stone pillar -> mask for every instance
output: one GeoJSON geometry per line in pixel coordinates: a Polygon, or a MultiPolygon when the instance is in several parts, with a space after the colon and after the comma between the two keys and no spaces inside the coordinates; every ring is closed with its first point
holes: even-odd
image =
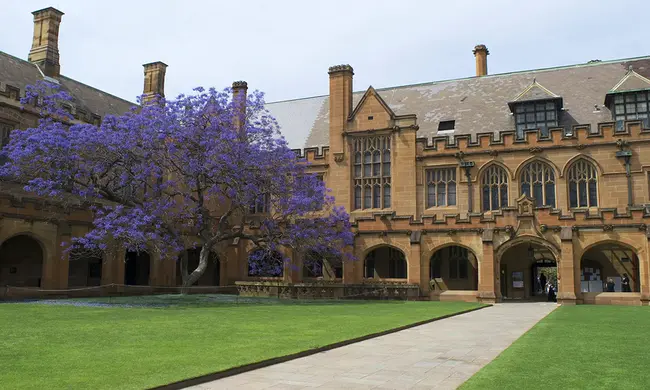
{"type": "Polygon", "coordinates": [[[573,233],[570,227],[563,227],[560,233],[561,243],[561,258],[557,259],[558,277],[558,292],[557,297],[558,303],[569,305],[575,305],[577,300],[576,291],[576,261],[579,265],[580,259],[574,259],[573,242],[573,233]]]}
{"type": "Polygon", "coordinates": [[[357,267],[359,262],[359,258],[350,259],[350,255],[354,255],[353,251],[353,247],[349,247],[344,249],[345,252],[343,256],[343,284],[351,284],[356,283],[355,276],[355,271],[357,267]]]}
{"type": "Polygon", "coordinates": [[[493,229],[486,229],[483,233],[482,242],[483,240],[483,245],[481,257],[479,260],[479,275],[478,298],[481,303],[495,303],[499,301],[501,297],[499,285],[499,273],[497,269],[497,259],[494,258],[493,237],[493,229]]]}
{"type": "Polygon", "coordinates": [[[122,248],[114,248],[104,253],[104,260],[102,268],[102,278],[101,285],[116,284],[120,285],[124,284],[125,262],[125,250],[122,248]]]}
{"type": "Polygon", "coordinates": [[[176,278],[177,259],[174,257],[161,258],[159,254],[155,253],[150,255],[151,267],[150,286],[175,286],[176,278]]]}
{"type": "Polygon", "coordinates": [[[69,267],[69,251],[67,251],[71,243],[72,238],[72,234],[70,225],[64,222],[59,224],[57,231],[57,236],[56,270],[58,274],[56,277],[55,288],[61,289],[65,289],[68,287],[69,267]],[[66,243],[65,248],[60,244],[66,243]]]}
{"type": "MultiPolygon", "coordinates": [[[[42,223],[33,229],[39,232],[44,239],[42,243],[46,248],[43,259],[43,264],[41,280],[41,289],[57,289],[62,288],[60,279],[61,271],[61,267],[64,267],[66,272],[68,271],[66,258],[65,264],[62,264],[62,254],[60,244],[61,233],[65,233],[60,226],[56,225],[42,223]]],[[[67,284],[67,273],[66,275],[66,286],[67,284]]],[[[69,238],[69,231],[66,236],[69,238]]]]}
{"type": "MultiPolygon", "coordinates": [[[[293,250],[291,254],[291,261],[290,265],[291,275],[291,283],[303,283],[303,271],[304,253],[297,251],[293,250]]],[[[325,275],[325,261],[323,267],[323,272],[325,275]]]]}
{"type": "Polygon", "coordinates": [[[638,254],[639,266],[640,288],[639,290],[641,294],[641,304],[645,306],[650,305],[650,252],[646,241],[646,248],[638,254]]]}
{"type": "Polygon", "coordinates": [[[410,252],[408,256],[408,269],[407,271],[408,283],[413,284],[419,284],[422,292],[425,286],[421,284],[421,246],[419,242],[411,242],[410,252]]]}

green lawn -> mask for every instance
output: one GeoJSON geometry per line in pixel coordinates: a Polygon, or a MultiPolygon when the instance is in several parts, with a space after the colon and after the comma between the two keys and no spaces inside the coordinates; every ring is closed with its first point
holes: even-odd
{"type": "Polygon", "coordinates": [[[457,302],[320,301],[283,303],[276,300],[252,299],[226,302],[215,301],[208,296],[192,296],[180,299],[175,296],[162,297],[77,300],[87,302],[174,303],[166,308],[132,307],[80,307],[64,305],[26,304],[0,304],[0,328],[3,336],[0,340],[0,387],[22,389],[139,389],[163,384],[266,359],[285,355],[472,308],[479,305],[457,302]]]}
{"type": "Polygon", "coordinates": [[[581,305],[560,307],[544,319],[462,386],[462,390],[477,389],[650,389],[650,307],[599,306],[581,305]]]}

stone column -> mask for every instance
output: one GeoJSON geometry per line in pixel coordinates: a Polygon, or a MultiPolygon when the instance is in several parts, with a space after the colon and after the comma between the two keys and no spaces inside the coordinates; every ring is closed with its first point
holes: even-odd
{"type": "Polygon", "coordinates": [[[415,242],[411,241],[410,254],[409,252],[407,275],[408,279],[408,283],[413,284],[419,284],[422,292],[424,287],[421,283],[421,246],[419,242],[415,242]]]}
{"type": "Polygon", "coordinates": [[[500,301],[501,296],[498,282],[497,259],[494,258],[493,235],[493,229],[486,229],[483,233],[482,239],[483,243],[482,253],[479,259],[479,275],[478,298],[481,303],[495,303],[500,301]]]}
{"type": "Polygon", "coordinates": [[[115,248],[104,253],[104,260],[102,268],[102,278],[101,285],[116,284],[120,285],[124,284],[125,262],[125,250],[122,248],[115,248]]]}
{"type": "Polygon", "coordinates": [[[43,237],[43,244],[46,248],[44,254],[40,289],[57,289],[62,288],[61,281],[62,267],[65,268],[66,276],[65,283],[67,287],[67,277],[68,267],[67,258],[62,262],[62,253],[60,244],[62,236],[69,238],[69,226],[66,222],[64,225],[55,225],[47,223],[40,223],[33,228],[43,237]]]}
{"type": "Polygon", "coordinates": [[[576,291],[576,274],[575,270],[576,261],[579,265],[580,259],[574,259],[573,242],[573,233],[570,227],[563,227],[560,233],[561,243],[561,250],[560,259],[557,259],[558,279],[558,292],[557,297],[558,303],[569,305],[575,305],[577,300],[576,291]]]}
{"type": "Polygon", "coordinates": [[[638,254],[640,283],[641,303],[642,305],[646,306],[650,305],[650,251],[648,247],[648,243],[646,241],[645,250],[638,254]]]}

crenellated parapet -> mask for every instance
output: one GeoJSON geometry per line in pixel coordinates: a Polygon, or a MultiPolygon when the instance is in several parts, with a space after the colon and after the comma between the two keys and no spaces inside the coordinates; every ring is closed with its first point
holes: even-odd
{"type": "Polygon", "coordinates": [[[525,131],[523,137],[518,137],[515,131],[504,131],[497,133],[481,133],[473,135],[468,134],[456,135],[452,138],[447,136],[434,137],[430,139],[424,138],[417,138],[418,157],[441,156],[452,155],[462,150],[466,154],[488,154],[495,155],[500,153],[518,151],[540,152],[549,149],[572,148],[579,150],[594,145],[614,144],[621,138],[626,139],[629,143],[650,141],[650,128],[645,128],[643,122],[638,120],[625,121],[622,128],[617,129],[615,122],[604,122],[593,126],[589,124],[574,125],[569,128],[558,127],[549,129],[547,134],[535,130],[525,131]]]}
{"type": "Polygon", "coordinates": [[[301,162],[305,162],[312,165],[324,165],[328,163],[329,147],[325,146],[323,147],[312,147],[301,149],[292,149],[296,156],[301,162]]]}

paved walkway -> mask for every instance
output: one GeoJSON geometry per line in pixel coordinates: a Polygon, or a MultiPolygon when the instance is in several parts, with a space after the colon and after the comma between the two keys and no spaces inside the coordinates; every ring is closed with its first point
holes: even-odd
{"type": "Polygon", "coordinates": [[[558,306],[552,303],[505,303],[491,307],[331,350],[192,387],[193,390],[216,389],[413,389],[454,389],[494,358],[536,323],[558,306]]]}

